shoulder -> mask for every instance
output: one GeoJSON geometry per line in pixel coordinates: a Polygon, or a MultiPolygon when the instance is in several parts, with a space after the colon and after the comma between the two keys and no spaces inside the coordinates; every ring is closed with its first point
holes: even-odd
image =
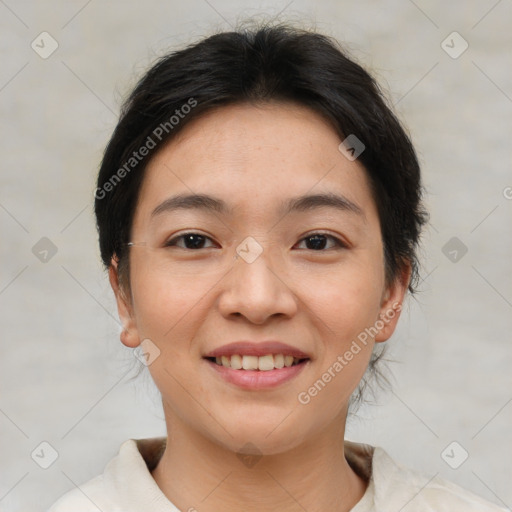
{"type": "Polygon", "coordinates": [[[108,494],[105,489],[103,475],[99,475],[82,485],[73,489],[62,496],[55,502],[47,512],[97,512],[99,509],[104,510],[106,506],[111,506],[108,494]]]}
{"type": "Polygon", "coordinates": [[[118,511],[119,489],[123,486],[122,480],[126,480],[126,471],[138,473],[140,467],[144,462],[137,449],[136,440],[130,439],[121,444],[118,454],[107,463],[103,473],[78,486],[61,496],[46,512],[97,512],[101,510],[112,512],[118,511]],[[141,462],[136,461],[138,456],[141,462]]]}
{"type": "Polygon", "coordinates": [[[502,508],[455,484],[436,475],[429,476],[408,468],[395,461],[381,447],[376,447],[373,454],[372,475],[374,490],[374,499],[376,510],[384,512],[395,510],[400,510],[404,512],[463,512],[503,512],[507,509],[502,508]]]}

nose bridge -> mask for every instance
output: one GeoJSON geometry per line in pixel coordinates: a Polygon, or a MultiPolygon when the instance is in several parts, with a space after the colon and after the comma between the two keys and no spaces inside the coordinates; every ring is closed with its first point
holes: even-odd
{"type": "Polygon", "coordinates": [[[278,254],[274,254],[268,247],[265,248],[253,238],[247,237],[236,249],[237,254],[229,278],[225,281],[220,302],[221,311],[225,315],[236,313],[242,314],[252,321],[260,324],[269,316],[277,314],[293,315],[296,305],[293,292],[280,275],[283,271],[283,266],[278,254]]]}
{"type": "Polygon", "coordinates": [[[243,286],[248,285],[257,292],[258,289],[273,288],[276,284],[272,281],[278,280],[279,268],[283,267],[279,265],[276,257],[269,248],[263,249],[256,251],[249,243],[249,247],[241,247],[237,249],[237,257],[235,261],[235,273],[238,275],[236,281],[243,286]]]}

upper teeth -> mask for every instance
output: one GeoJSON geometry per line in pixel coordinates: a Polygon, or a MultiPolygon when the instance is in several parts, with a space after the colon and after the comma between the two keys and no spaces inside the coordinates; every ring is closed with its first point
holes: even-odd
{"type": "Polygon", "coordinates": [[[290,367],[295,363],[299,363],[299,358],[295,358],[291,355],[275,354],[276,355],[269,354],[264,356],[238,355],[216,357],[215,359],[217,364],[234,369],[255,370],[260,370],[265,371],[272,370],[276,368],[290,367]]]}

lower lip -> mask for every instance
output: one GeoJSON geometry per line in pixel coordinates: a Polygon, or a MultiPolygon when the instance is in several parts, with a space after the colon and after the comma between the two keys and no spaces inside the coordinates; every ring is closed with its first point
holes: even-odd
{"type": "Polygon", "coordinates": [[[278,386],[292,379],[302,371],[309,361],[309,359],[301,363],[288,367],[266,371],[256,370],[237,370],[217,364],[214,362],[207,360],[205,361],[226,381],[244,389],[255,390],[273,388],[278,386]]]}

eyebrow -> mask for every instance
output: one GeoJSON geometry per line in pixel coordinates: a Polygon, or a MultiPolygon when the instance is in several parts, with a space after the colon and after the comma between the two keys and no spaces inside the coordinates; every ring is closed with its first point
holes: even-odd
{"type": "Polygon", "coordinates": [[[333,193],[321,193],[317,194],[304,195],[288,200],[281,209],[281,213],[285,214],[296,211],[299,212],[309,211],[317,208],[326,207],[334,208],[339,210],[356,214],[365,217],[363,210],[358,205],[347,198],[345,196],[333,193]]]}
{"type": "MultiPolygon", "coordinates": [[[[323,207],[334,208],[346,212],[354,213],[360,216],[365,217],[363,210],[358,205],[342,195],[331,193],[321,193],[317,194],[306,194],[298,197],[292,198],[283,203],[278,212],[283,215],[294,212],[303,212],[312,210],[323,207]]],[[[151,219],[166,212],[171,212],[180,209],[197,209],[224,214],[233,213],[233,208],[228,207],[227,203],[219,198],[203,194],[181,194],[169,198],[165,200],[154,209],[151,214],[151,219]]]]}

